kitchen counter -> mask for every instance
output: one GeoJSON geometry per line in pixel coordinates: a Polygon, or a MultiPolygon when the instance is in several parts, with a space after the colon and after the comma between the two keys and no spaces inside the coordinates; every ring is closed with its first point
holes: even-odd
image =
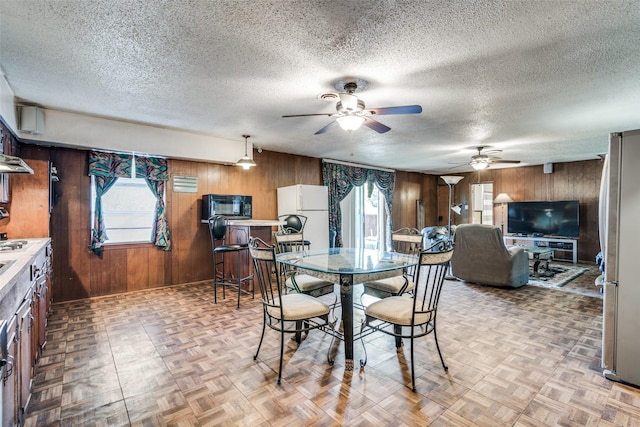
{"type": "MultiPolygon", "coordinates": [[[[259,227],[278,226],[286,224],[285,222],[280,220],[259,220],[255,219],[247,220],[238,220],[228,219],[228,225],[233,226],[238,226],[259,227]]],[[[207,224],[209,220],[201,220],[201,222],[207,224]]]]}
{"type": "MultiPolygon", "coordinates": [[[[34,239],[13,239],[4,241],[0,241],[0,245],[22,241],[27,242],[21,248],[17,249],[0,250],[0,293],[0,319],[6,319],[13,315],[16,309],[28,291],[28,287],[30,283],[30,269],[33,263],[46,248],[50,242],[50,238],[36,238],[34,239]],[[26,284],[24,279],[26,277],[26,284]]],[[[42,268],[41,264],[35,267],[42,268]]]]}

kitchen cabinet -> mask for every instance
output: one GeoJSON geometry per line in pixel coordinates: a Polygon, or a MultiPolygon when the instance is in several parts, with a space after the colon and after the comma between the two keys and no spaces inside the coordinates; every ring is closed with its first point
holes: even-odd
{"type": "MultiPolygon", "coordinates": [[[[230,221],[230,225],[227,228],[227,235],[225,240],[230,244],[245,244],[249,242],[249,237],[258,237],[271,245],[272,235],[272,226],[256,225],[239,225],[236,223],[243,223],[242,219],[237,221],[230,221]]],[[[240,271],[241,277],[247,277],[253,275],[253,268],[250,256],[249,251],[241,251],[227,254],[228,258],[225,263],[225,275],[234,277],[237,273],[237,267],[236,260],[239,255],[241,258],[241,266],[240,271]]],[[[250,291],[253,285],[252,281],[247,281],[243,283],[243,289],[250,291]]]]}
{"type": "Polygon", "coordinates": [[[45,249],[45,255],[31,264],[30,274],[33,285],[33,301],[32,305],[33,325],[34,330],[31,336],[32,345],[31,352],[34,365],[41,355],[46,343],[46,332],[47,318],[50,308],[51,301],[50,297],[51,277],[51,245],[47,245],[45,249]]]}
{"type": "Polygon", "coordinates": [[[13,426],[17,425],[18,417],[18,410],[17,375],[15,375],[15,362],[18,357],[16,322],[17,317],[15,315],[7,321],[3,336],[6,336],[6,349],[3,349],[3,362],[1,382],[2,388],[2,426],[13,426]]]}
{"type": "Polygon", "coordinates": [[[27,408],[30,396],[32,374],[33,370],[33,364],[31,352],[31,335],[33,330],[32,325],[32,306],[33,300],[29,294],[16,313],[17,329],[17,356],[14,362],[15,373],[17,376],[17,407],[19,424],[21,425],[27,408]]]}
{"type": "Polygon", "coordinates": [[[8,266],[0,275],[0,319],[4,321],[5,328],[0,329],[0,341],[2,345],[1,394],[1,418],[3,427],[22,425],[31,395],[31,387],[36,361],[41,353],[44,343],[46,319],[50,302],[49,289],[51,258],[50,239],[28,239],[25,246],[13,251],[0,251],[0,263],[8,266]]]}

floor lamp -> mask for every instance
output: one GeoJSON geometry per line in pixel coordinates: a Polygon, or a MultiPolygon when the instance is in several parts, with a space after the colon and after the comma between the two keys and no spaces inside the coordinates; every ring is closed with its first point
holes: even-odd
{"type": "Polygon", "coordinates": [[[496,204],[500,204],[501,206],[501,229],[503,236],[505,231],[504,228],[504,205],[507,203],[513,202],[513,200],[508,194],[504,193],[499,193],[497,197],[494,199],[493,203],[496,204]]]}
{"type": "Polygon", "coordinates": [[[452,199],[452,190],[453,186],[457,184],[461,180],[465,177],[459,176],[440,176],[441,179],[448,185],[449,189],[449,194],[448,209],[447,207],[448,213],[448,224],[447,229],[450,242],[452,240],[451,225],[451,215],[452,205],[451,207],[452,199]]]}

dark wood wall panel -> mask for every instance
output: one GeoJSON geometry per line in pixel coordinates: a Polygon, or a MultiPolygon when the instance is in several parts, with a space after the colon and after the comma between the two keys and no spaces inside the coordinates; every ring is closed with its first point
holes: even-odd
{"type": "MultiPolygon", "coordinates": [[[[470,184],[481,182],[494,182],[494,196],[500,193],[507,193],[514,201],[555,200],[580,200],[580,234],[578,246],[578,258],[583,261],[593,262],[600,249],[599,242],[598,217],[599,191],[603,162],[599,160],[562,163],[553,164],[553,173],[545,174],[542,165],[501,169],[490,169],[464,174],[465,178],[454,187],[454,203],[469,203],[470,184]]],[[[458,223],[470,222],[470,218],[455,216],[451,222],[458,223]]],[[[494,206],[494,218],[500,216],[500,206],[494,206]]]]}
{"type": "MultiPolygon", "coordinates": [[[[256,153],[255,159],[259,167],[246,171],[235,166],[180,160],[169,160],[171,176],[192,176],[198,179],[198,193],[174,193],[171,180],[167,186],[166,208],[172,239],[172,251],[165,252],[152,245],[106,246],[101,259],[89,249],[91,224],[90,219],[90,179],[87,175],[87,151],[52,147],[43,149],[46,154],[38,154],[43,158],[50,158],[58,168],[60,180],[57,190],[58,195],[51,221],[51,234],[54,250],[54,276],[53,295],[56,300],[69,300],[210,279],[213,268],[208,227],[200,222],[202,194],[216,193],[227,194],[246,194],[254,197],[253,217],[257,219],[274,219],[277,215],[276,188],[296,184],[322,185],[322,161],[318,159],[271,152],[256,153]]],[[[35,159],[39,156],[30,154],[35,159]]]]}
{"type": "MultiPolygon", "coordinates": [[[[170,180],[167,186],[167,213],[172,239],[172,251],[163,251],[150,244],[106,247],[101,258],[90,252],[90,179],[87,175],[87,151],[56,147],[25,149],[27,163],[36,165],[39,171],[48,156],[58,168],[60,183],[56,188],[57,196],[51,219],[50,235],[53,241],[54,263],[53,297],[57,300],[69,300],[209,279],[212,275],[211,247],[207,225],[200,223],[201,195],[211,193],[252,195],[254,202],[254,219],[274,219],[277,214],[276,188],[296,184],[322,185],[322,159],[269,152],[253,153],[258,167],[245,171],[235,166],[180,160],[169,160],[170,176],[193,176],[198,178],[198,193],[175,193],[170,180]]],[[[599,183],[602,164],[598,161],[554,164],[554,174],[543,174],[541,166],[482,171],[468,174],[454,189],[454,203],[468,202],[470,182],[493,181],[495,193],[506,192],[516,200],[579,199],[581,203],[580,259],[592,260],[598,250],[597,213],[599,183]]],[[[425,206],[425,226],[436,224],[439,210],[438,188],[442,187],[439,176],[399,171],[396,175],[396,187],[392,217],[394,228],[416,226],[416,200],[423,199],[425,206]]],[[[20,192],[42,191],[30,189],[30,185],[41,186],[41,178],[29,182],[25,177],[25,184],[17,187],[20,192]]],[[[31,193],[36,198],[42,197],[45,204],[48,195],[31,193]]],[[[466,222],[466,218],[454,216],[453,222],[466,222]]],[[[10,209],[23,209],[17,204],[10,209]]]]}
{"type": "Polygon", "coordinates": [[[417,200],[423,200],[423,175],[414,173],[410,173],[399,171],[396,174],[396,184],[394,193],[393,204],[392,224],[394,229],[409,227],[413,228],[417,227],[417,200]]]}

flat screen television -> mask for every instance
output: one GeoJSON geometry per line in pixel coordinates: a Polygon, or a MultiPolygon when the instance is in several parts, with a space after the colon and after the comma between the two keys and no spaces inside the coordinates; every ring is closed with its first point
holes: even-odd
{"type": "Polygon", "coordinates": [[[508,234],[514,234],[544,236],[579,237],[579,201],[575,200],[573,201],[540,201],[512,202],[508,203],[508,234]]]}

